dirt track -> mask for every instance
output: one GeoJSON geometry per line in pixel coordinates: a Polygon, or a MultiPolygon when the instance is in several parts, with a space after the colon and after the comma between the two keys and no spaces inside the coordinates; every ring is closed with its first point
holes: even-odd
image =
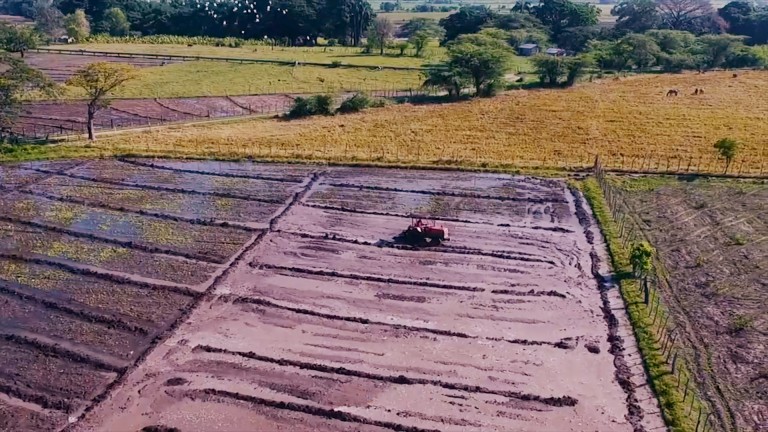
{"type": "MultiPolygon", "coordinates": [[[[34,165],[0,171],[15,187],[4,196],[9,203],[0,215],[15,232],[33,228],[44,241],[69,245],[90,241],[89,252],[54,254],[36,244],[19,242],[5,252],[8,265],[0,261],[0,280],[7,280],[5,295],[27,337],[13,336],[0,349],[23,362],[27,351],[51,348],[45,338],[61,341],[65,363],[81,356],[93,370],[77,370],[77,387],[64,376],[54,384],[42,382],[35,367],[0,390],[0,410],[7,411],[12,426],[41,430],[61,425],[66,412],[80,420],[67,428],[73,431],[107,430],[136,431],[148,426],[176,427],[182,431],[281,430],[524,431],[647,430],[658,421],[651,402],[630,418],[627,401],[636,399],[634,387],[619,386],[615,364],[624,365],[621,339],[608,342],[610,313],[593,274],[601,266],[586,235],[589,217],[562,181],[480,174],[252,165],[248,164],[134,160],[91,162],[85,165],[34,165]],[[425,251],[392,242],[413,212],[430,213],[451,229],[451,241],[425,251]],[[89,266],[89,278],[112,280],[122,299],[108,307],[99,302],[101,287],[80,287],[80,279],[54,276],[53,271],[68,273],[89,266]],[[208,278],[183,273],[186,286],[178,283],[168,260],[206,265],[208,278]],[[136,289],[164,295],[155,310],[147,311],[136,289]],[[151,262],[146,256],[162,257],[162,262],[129,271],[120,262],[151,262]],[[155,193],[167,193],[169,202],[143,213],[155,193]],[[49,318],[35,322],[30,308],[44,308],[49,318]],[[70,333],[56,333],[55,322],[69,322],[70,333]],[[120,229],[104,232],[94,220],[120,229]],[[24,417],[31,409],[44,418],[24,417]],[[105,245],[116,249],[105,260],[105,245]],[[27,216],[33,205],[42,210],[27,216]]],[[[0,385],[8,374],[0,367],[0,385]]]]}

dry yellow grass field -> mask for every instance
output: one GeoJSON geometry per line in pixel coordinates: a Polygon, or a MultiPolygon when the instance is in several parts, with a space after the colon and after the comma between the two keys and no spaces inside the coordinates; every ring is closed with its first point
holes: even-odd
{"type": "Polygon", "coordinates": [[[148,132],[105,137],[93,147],[85,150],[82,143],[64,144],[56,151],[62,154],[83,152],[103,154],[135,153],[169,155],[295,159],[341,162],[365,162],[498,168],[522,167],[574,168],[589,166],[599,154],[607,167],[647,171],[693,171],[719,173],[724,166],[713,147],[714,142],[727,136],[742,143],[730,172],[746,174],[768,174],[768,97],[768,72],[741,72],[734,78],[731,72],[671,75],[647,75],[585,83],[570,89],[515,91],[495,98],[451,104],[415,106],[391,106],[358,114],[296,121],[260,120],[169,128],[148,132]],[[672,87],[681,91],[678,97],[664,97],[672,87]],[[692,96],[695,88],[704,89],[704,95],[692,96]]]}

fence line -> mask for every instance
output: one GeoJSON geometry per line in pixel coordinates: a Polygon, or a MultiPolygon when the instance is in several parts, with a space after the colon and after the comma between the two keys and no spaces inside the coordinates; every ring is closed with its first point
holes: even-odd
{"type": "MultiPolygon", "coordinates": [[[[696,390],[696,379],[690,371],[695,370],[697,365],[689,356],[696,348],[685,344],[685,338],[681,336],[682,330],[680,325],[676,323],[673,314],[665,305],[662,297],[663,291],[673,289],[663,274],[663,265],[658,256],[654,256],[652,270],[642,279],[638,287],[643,297],[642,305],[645,309],[654,334],[657,351],[661,354],[676,382],[676,388],[682,400],[683,408],[691,421],[696,423],[694,432],[705,432],[716,430],[719,426],[717,417],[710,407],[710,403],[702,398],[696,390]]],[[[641,224],[632,216],[635,212],[619,187],[612,185],[606,177],[607,170],[603,166],[601,158],[596,157],[594,168],[594,174],[600,186],[618,232],[619,239],[626,250],[630,250],[636,244],[646,240],[641,224]]]]}
{"type": "Polygon", "coordinates": [[[311,66],[349,68],[357,68],[379,70],[421,71],[428,70],[428,68],[417,67],[382,65],[365,65],[341,63],[311,62],[298,60],[286,60],[224,57],[169,54],[139,53],[129,53],[105,51],[81,50],[50,48],[36,48],[28,51],[38,53],[83,56],[127,58],[154,59],[172,61],[213,61],[244,64],[274,64],[290,66],[300,65],[311,66]]]}

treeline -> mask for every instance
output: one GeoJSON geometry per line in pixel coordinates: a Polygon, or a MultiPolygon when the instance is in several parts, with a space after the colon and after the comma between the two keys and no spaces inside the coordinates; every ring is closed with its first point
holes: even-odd
{"type": "Polygon", "coordinates": [[[309,45],[317,43],[319,37],[336,40],[344,44],[359,45],[375,14],[366,0],[174,0],[160,1],[131,0],[6,0],[0,7],[0,12],[24,16],[37,21],[41,31],[52,36],[68,35],[74,37],[73,26],[67,26],[67,18],[81,12],[88,21],[88,33],[104,33],[116,36],[139,35],[175,35],[184,36],[235,37],[243,39],[279,39],[290,45],[309,45]]]}

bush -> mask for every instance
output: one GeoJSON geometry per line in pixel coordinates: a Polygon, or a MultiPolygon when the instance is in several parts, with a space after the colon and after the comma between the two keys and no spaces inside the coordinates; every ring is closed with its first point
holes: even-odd
{"type": "Polygon", "coordinates": [[[307,98],[301,97],[296,98],[292,107],[288,114],[288,118],[299,118],[317,115],[333,115],[333,97],[329,95],[315,95],[307,98]]]}
{"type": "Polygon", "coordinates": [[[342,102],[340,106],[337,111],[339,113],[354,113],[359,112],[365,109],[370,107],[372,103],[369,97],[362,93],[358,93],[350,98],[342,102]]]}
{"type": "Polygon", "coordinates": [[[338,45],[338,40],[333,38],[329,39],[328,39],[326,43],[326,46],[330,47],[334,47],[338,45]]]}
{"type": "Polygon", "coordinates": [[[335,60],[331,62],[330,67],[335,68],[341,67],[343,64],[344,63],[338,60],[335,60]]]}

